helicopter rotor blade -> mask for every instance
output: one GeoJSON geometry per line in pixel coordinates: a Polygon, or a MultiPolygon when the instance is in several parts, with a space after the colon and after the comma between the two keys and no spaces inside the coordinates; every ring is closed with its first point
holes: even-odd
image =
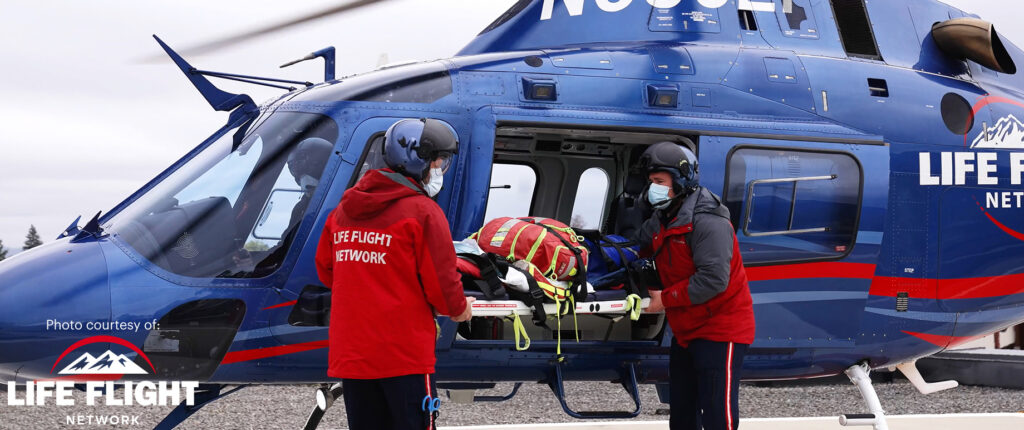
{"type": "MultiPolygon", "coordinates": [[[[306,15],[268,26],[252,30],[217,40],[180,50],[182,56],[196,56],[230,46],[244,41],[248,39],[270,34],[299,25],[382,2],[387,0],[356,0],[344,4],[332,7],[306,15]]],[[[149,62],[163,57],[148,58],[149,62]]]]}

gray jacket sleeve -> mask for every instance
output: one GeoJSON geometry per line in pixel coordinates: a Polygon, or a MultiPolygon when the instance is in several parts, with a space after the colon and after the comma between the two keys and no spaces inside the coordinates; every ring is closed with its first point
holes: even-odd
{"type": "Polygon", "coordinates": [[[731,273],[731,263],[734,247],[733,228],[729,220],[718,215],[699,213],[694,216],[693,231],[690,235],[689,241],[696,272],[690,279],[688,292],[691,303],[702,305],[727,289],[731,273]]]}

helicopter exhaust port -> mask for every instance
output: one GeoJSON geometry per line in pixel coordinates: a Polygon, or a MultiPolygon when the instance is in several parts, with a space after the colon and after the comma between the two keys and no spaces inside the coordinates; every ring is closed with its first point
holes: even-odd
{"type": "Polygon", "coordinates": [[[961,60],[968,59],[999,73],[1016,74],[1016,67],[1013,61],[991,23],[975,18],[958,18],[935,24],[932,29],[932,33],[935,43],[948,55],[961,60]]]}

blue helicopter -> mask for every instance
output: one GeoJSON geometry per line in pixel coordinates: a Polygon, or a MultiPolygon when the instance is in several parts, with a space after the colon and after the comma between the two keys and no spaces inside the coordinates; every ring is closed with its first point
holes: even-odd
{"type": "MultiPolygon", "coordinates": [[[[362,173],[381,166],[382,133],[399,118],[431,117],[452,125],[463,143],[437,200],[448,216],[453,238],[466,238],[493,217],[532,215],[579,222],[607,233],[623,233],[644,184],[628,168],[646,146],[663,140],[692,145],[700,159],[702,184],[722,196],[732,215],[751,282],[758,333],[743,366],[746,380],[803,379],[847,373],[860,389],[872,414],[844,416],[844,422],[885,428],[885,418],[866,373],[872,369],[898,367],[925,393],[955,386],[955,382],[926,383],[915,369],[914,360],[1024,321],[1024,121],[1024,78],[1015,73],[1024,53],[977,17],[934,0],[867,2],[858,0],[520,0],[452,58],[381,69],[335,80],[333,47],[302,58],[325,60],[324,83],[295,82],[197,69],[160,40],[160,45],[215,110],[229,113],[227,124],[123,202],[79,227],[76,219],[59,240],[0,262],[0,376],[14,382],[81,376],[56,371],[85,365],[79,356],[123,347],[143,373],[88,375],[116,380],[187,380],[203,382],[197,405],[177,407],[158,427],[171,428],[236,385],[326,383],[328,293],[317,280],[312,259],[326,215],[362,173]],[[283,87],[287,93],[263,105],[214,87],[209,76],[283,87]]],[[[581,418],[623,418],[640,413],[638,384],[667,384],[670,331],[660,313],[628,318],[623,291],[599,291],[575,306],[578,321],[557,355],[559,332],[527,325],[531,346],[524,350],[501,317],[530,312],[519,302],[483,299],[474,304],[474,321],[461,325],[440,317],[437,381],[465,400],[491,401],[511,398],[473,396],[498,382],[547,383],[568,414],[581,418]],[[568,380],[618,382],[633,398],[634,408],[616,412],[574,411],[567,405],[563,384],[568,380]]],[[[323,384],[308,426],[314,427],[341,390],[323,384]]],[[[327,14],[377,2],[359,0],[327,14]]]]}

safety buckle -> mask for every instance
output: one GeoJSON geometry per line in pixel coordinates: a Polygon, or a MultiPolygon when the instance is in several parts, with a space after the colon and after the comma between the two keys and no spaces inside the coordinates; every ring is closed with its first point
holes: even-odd
{"type": "Polygon", "coordinates": [[[529,296],[535,301],[544,299],[545,295],[544,291],[538,288],[537,289],[533,289],[529,291],[529,296]]]}

